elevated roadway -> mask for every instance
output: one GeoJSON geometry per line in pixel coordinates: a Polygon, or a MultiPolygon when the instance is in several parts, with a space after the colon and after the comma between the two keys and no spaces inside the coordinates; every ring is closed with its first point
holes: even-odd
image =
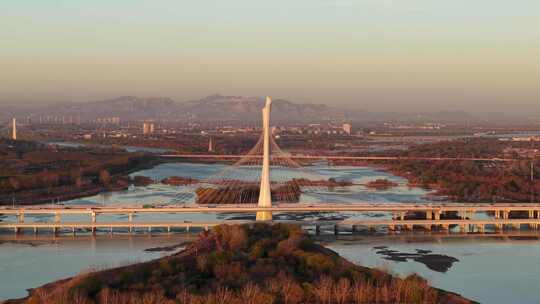
{"type": "Polygon", "coordinates": [[[138,207],[40,207],[0,208],[0,214],[7,215],[15,215],[24,214],[28,215],[47,214],[74,215],[109,214],[152,213],[236,213],[277,212],[298,213],[321,212],[424,212],[428,211],[437,212],[468,211],[476,212],[515,211],[540,211],[540,203],[490,203],[488,204],[478,203],[377,203],[340,204],[327,203],[323,204],[279,204],[272,207],[259,207],[255,205],[228,204],[224,205],[196,206],[179,206],[146,208],[138,207]]]}
{"type": "MultiPolygon", "coordinates": [[[[324,155],[287,155],[287,158],[298,160],[319,160],[323,159],[332,160],[372,161],[391,160],[403,160],[426,161],[468,161],[491,162],[512,162],[523,161],[522,159],[502,158],[475,158],[461,157],[457,158],[453,157],[402,157],[380,156],[346,156],[324,155]]],[[[159,157],[166,158],[193,159],[193,158],[200,159],[229,159],[262,158],[262,155],[225,155],[203,154],[166,154],[159,157]]]]}

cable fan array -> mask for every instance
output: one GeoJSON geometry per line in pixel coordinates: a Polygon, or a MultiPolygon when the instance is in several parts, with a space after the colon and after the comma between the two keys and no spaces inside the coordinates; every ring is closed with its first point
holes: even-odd
{"type": "MultiPolygon", "coordinates": [[[[261,136],[255,146],[243,157],[235,163],[222,171],[207,178],[199,184],[195,191],[195,202],[199,204],[257,204],[259,197],[263,150],[263,137],[261,136]]],[[[320,193],[329,187],[340,186],[340,183],[330,180],[325,180],[322,176],[311,171],[296,162],[286,153],[279,148],[273,137],[270,138],[270,165],[271,193],[273,202],[294,203],[299,202],[302,193],[320,193]]]]}

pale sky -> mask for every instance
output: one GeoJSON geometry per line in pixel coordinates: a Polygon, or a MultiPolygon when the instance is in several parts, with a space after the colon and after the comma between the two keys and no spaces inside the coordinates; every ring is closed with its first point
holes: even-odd
{"type": "Polygon", "coordinates": [[[242,0],[6,0],[0,2],[0,103],[78,101],[102,99],[125,95],[172,97],[180,101],[199,98],[214,93],[255,96],[270,95],[299,102],[324,103],[337,106],[351,106],[372,111],[449,110],[458,109],[523,112],[540,111],[540,0],[274,0],[270,1],[242,0]]]}

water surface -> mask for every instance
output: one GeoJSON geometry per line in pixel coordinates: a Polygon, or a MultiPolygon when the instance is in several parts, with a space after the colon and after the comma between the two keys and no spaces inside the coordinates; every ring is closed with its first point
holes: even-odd
{"type": "Polygon", "coordinates": [[[540,281],[540,264],[538,260],[540,256],[540,241],[523,241],[485,237],[461,237],[439,238],[424,237],[414,238],[385,237],[381,239],[373,238],[362,238],[354,240],[343,240],[330,242],[327,246],[351,261],[364,266],[387,269],[402,276],[417,273],[429,280],[433,286],[458,293],[464,296],[483,303],[505,304],[510,303],[538,303],[540,298],[537,288],[540,281]],[[405,261],[396,261],[386,259],[384,254],[377,253],[382,246],[398,252],[414,253],[419,250],[456,259],[446,271],[438,271],[430,268],[423,263],[409,259],[405,261]]]}
{"type": "Polygon", "coordinates": [[[94,237],[57,237],[21,238],[15,239],[10,236],[0,236],[0,300],[27,296],[26,289],[37,287],[56,280],[69,277],[85,271],[114,267],[154,259],[171,253],[172,252],[144,251],[148,248],[168,246],[185,242],[192,239],[186,235],[166,236],[149,236],[145,235],[121,236],[117,235],[110,237],[105,235],[94,237]]]}

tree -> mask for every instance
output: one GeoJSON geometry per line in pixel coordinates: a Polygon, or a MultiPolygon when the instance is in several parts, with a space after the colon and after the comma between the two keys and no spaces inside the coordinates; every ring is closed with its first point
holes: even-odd
{"type": "Polygon", "coordinates": [[[110,174],[107,170],[103,169],[101,169],[99,175],[99,180],[101,184],[105,186],[109,186],[111,182],[111,178],[110,174]]]}

